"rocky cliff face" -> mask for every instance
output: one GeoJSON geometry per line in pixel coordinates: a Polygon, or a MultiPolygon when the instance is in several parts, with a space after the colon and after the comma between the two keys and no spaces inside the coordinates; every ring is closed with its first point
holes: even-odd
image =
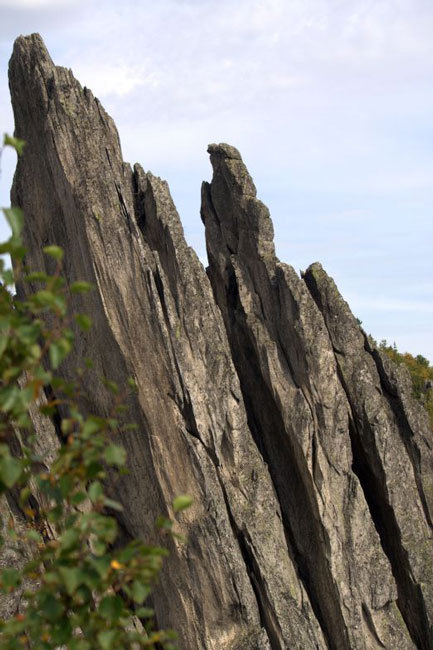
{"type": "MultiPolygon", "coordinates": [[[[311,266],[302,278],[275,257],[272,223],[237,150],[227,145],[210,145],[213,180],[202,188],[202,217],[205,224],[209,264],[208,275],[186,240],[166,183],[137,165],[133,169],[123,162],[116,128],[96,98],[65,69],[54,66],[39,35],[17,39],[10,65],[10,84],[18,137],[28,142],[16,172],[11,201],[25,210],[27,261],[32,268],[44,269],[47,262],[40,250],[47,244],[61,245],[66,251],[65,280],[87,279],[97,287],[90,296],[71,296],[72,308],[90,313],[95,324],[89,334],[78,334],[74,355],[61,366],[66,377],[84,356],[95,362],[82,408],[105,415],[110,409],[110,397],[95,379],[104,375],[123,385],[133,375],[139,388],[128,404],[138,429],[123,436],[129,459],[129,474],[116,483],[116,495],[125,506],[120,521],[125,537],[139,536],[151,540],[156,516],[168,513],[173,496],[184,491],[194,496],[194,506],[182,515],[182,530],[188,537],[188,544],[171,543],[171,554],[154,597],[159,625],[177,629],[180,648],[187,650],[433,649],[432,507],[433,438],[423,413],[413,401],[407,378],[371,348],[332,281],[317,263],[311,266]]],[[[39,426],[41,440],[46,440],[45,427],[39,426]]]]}

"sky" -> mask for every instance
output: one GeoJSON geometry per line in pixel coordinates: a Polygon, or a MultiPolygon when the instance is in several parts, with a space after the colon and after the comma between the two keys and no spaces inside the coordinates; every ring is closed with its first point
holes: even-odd
{"type": "MultiPolygon", "coordinates": [[[[228,142],[239,149],[254,180],[261,200],[269,206],[274,223],[277,255],[299,271],[320,260],[369,334],[396,344],[399,350],[423,355],[433,362],[433,224],[433,0],[130,0],[0,0],[0,132],[14,131],[7,81],[7,65],[16,35],[40,32],[56,64],[71,68],[80,82],[93,90],[117,124],[125,160],[138,163],[168,181],[189,242],[206,264],[204,235],[199,213],[201,181],[211,179],[211,169],[206,151],[209,142],[228,142]]],[[[13,152],[4,152],[0,182],[0,205],[9,205],[9,191],[15,163],[13,152]]]]}

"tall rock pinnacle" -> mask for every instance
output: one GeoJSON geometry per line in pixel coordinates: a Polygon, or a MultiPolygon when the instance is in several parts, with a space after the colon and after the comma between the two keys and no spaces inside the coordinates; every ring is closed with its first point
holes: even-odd
{"type": "MultiPolygon", "coordinates": [[[[174,495],[187,492],[194,497],[194,505],[183,517],[183,530],[190,543],[174,545],[154,601],[159,625],[176,629],[184,649],[324,647],[322,634],[289,553],[270,476],[248,428],[238,379],[232,362],[224,325],[204,270],[194,252],[185,243],[182,228],[166,184],[137,166],[133,170],[123,162],[115,126],[95,98],[74,79],[70,71],[54,67],[39,36],[17,39],[10,65],[11,90],[16,119],[16,134],[27,142],[26,151],[19,163],[13,189],[13,202],[22,206],[26,216],[25,242],[29,250],[27,261],[34,268],[43,268],[42,244],[55,242],[66,250],[66,280],[87,279],[98,288],[84,303],[73,300],[72,307],[92,314],[94,328],[78,344],[76,354],[62,369],[67,374],[82,355],[93,358],[95,374],[109,377],[122,386],[132,374],[139,388],[129,407],[139,429],[122,440],[128,452],[130,474],[115,488],[125,508],[121,522],[127,535],[151,538],[156,517],[165,512],[174,495]]],[[[109,413],[110,399],[97,381],[88,381],[86,407],[102,414],[109,413]]]]}
{"type": "Polygon", "coordinates": [[[398,372],[369,347],[331,280],[314,264],[302,278],[275,257],[272,222],[236,149],[227,145],[210,145],[213,181],[202,186],[202,209],[210,266],[208,275],[186,240],[166,183],[137,165],[132,168],[123,161],[116,126],[90,91],[81,87],[69,70],[54,66],[40,36],[18,37],[10,63],[10,84],[17,136],[27,142],[15,175],[11,201],[24,210],[26,261],[32,269],[46,269],[49,263],[41,248],[52,243],[65,248],[65,280],[88,280],[97,287],[89,296],[71,295],[71,309],[91,314],[94,326],[87,334],[77,334],[74,352],[60,368],[67,378],[85,356],[95,363],[80,407],[105,416],[110,411],[111,397],[97,379],[105,376],[124,386],[132,375],[139,390],[129,397],[127,421],[134,420],[139,428],[124,435],[129,473],[110,485],[125,508],[118,519],[125,536],[153,540],[156,517],[170,513],[172,498],[181,493],[192,494],[195,504],[180,517],[186,544],[170,541],[170,554],[153,598],[158,625],[177,630],[181,650],[407,650],[416,648],[432,650],[432,576],[428,569],[432,550],[432,435],[398,372]]]}

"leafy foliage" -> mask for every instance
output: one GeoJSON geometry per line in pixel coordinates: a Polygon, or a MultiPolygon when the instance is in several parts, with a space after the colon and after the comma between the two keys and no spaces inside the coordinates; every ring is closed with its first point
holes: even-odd
{"type": "Polygon", "coordinates": [[[409,371],[411,377],[413,389],[413,395],[423,406],[426,410],[429,416],[431,425],[433,429],[433,368],[425,357],[419,354],[415,356],[407,352],[403,353],[399,352],[395,343],[391,345],[384,339],[378,343],[370,336],[369,338],[372,344],[376,346],[398,365],[403,364],[409,371]]]}
{"type": "MultiPolygon", "coordinates": [[[[77,369],[77,383],[66,382],[55,373],[73,347],[72,321],[85,331],[92,325],[88,315],[69,315],[65,282],[61,277],[63,249],[49,245],[43,251],[56,261],[54,273],[35,272],[25,268],[25,251],[20,237],[24,215],[15,207],[3,211],[12,229],[11,239],[0,245],[0,253],[9,253],[13,261],[14,273],[0,261],[0,500],[9,490],[15,490],[24,519],[19,528],[13,518],[3,524],[8,545],[15,544],[18,550],[25,548],[27,557],[21,569],[9,567],[0,571],[0,593],[11,594],[18,590],[22,595],[23,607],[14,618],[0,621],[0,650],[53,650],[60,647],[76,650],[161,647],[172,648],[173,633],[153,630],[152,620],[153,612],[146,604],[167,551],[135,540],[119,550],[113,550],[117,534],[117,521],[108,512],[122,510],[121,504],[105,495],[104,482],[110,467],[125,472],[126,451],[111,439],[121,426],[118,416],[122,411],[122,396],[116,385],[106,382],[113,395],[112,411],[107,418],[81,415],[77,402],[86,368],[77,369]],[[67,416],[61,419],[60,426],[64,441],[49,468],[38,454],[31,415],[35,410],[46,416],[58,413],[59,405],[67,416]],[[12,295],[13,283],[36,282],[39,289],[20,301],[12,295]]],[[[188,496],[179,496],[174,502],[173,511],[181,511],[191,503],[188,496]]],[[[86,282],[77,282],[69,288],[74,292],[88,292],[91,288],[86,282]]],[[[24,144],[6,136],[3,145],[14,146],[20,155],[24,144]]],[[[171,531],[172,521],[161,518],[160,528],[171,531]]]]}
{"type": "Polygon", "coordinates": [[[414,356],[408,352],[400,353],[395,344],[391,347],[385,339],[379,343],[379,348],[385,352],[396,364],[404,364],[408,369],[411,376],[413,387],[413,394],[422,404],[429,414],[430,422],[433,429],[433,368],[425,357],[421,355],[414,356]]]}

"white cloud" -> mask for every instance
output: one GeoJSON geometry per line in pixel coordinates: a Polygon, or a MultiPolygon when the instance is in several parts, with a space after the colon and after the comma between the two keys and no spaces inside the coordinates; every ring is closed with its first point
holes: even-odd
{"type": "Polygon", "coordinates": [[[407,312],[413,314],[417,312],[432,314],[433,312],[433,304],[429,304],[424,300],[409,300],[399,299],[377,298],[372,299],[358,296],[351,296],[351,303],[356,304],[358,309],[362,309],[374,311],[389,312],[407,312]]]}
{"type": "Polygon", "coordinates": [[[101,62],[88,64],[79,62],[73,66],[73,72],[82,84],[90,88],[95,95],[102,98],[108,95],[114,95],[119,97],[123,97],[140,86],[145,85],[155,87],[158,83],[154,75],[150,74],[144,77],[140,70],[126,64],[112,65],[101,62]]]}
{"type": "MultiPolygon", "coordinates": [[[[39,29],[56,63],[72,68],[78,79],[100,97],[119,128],[125,159],[137,161],[168,179],[182,205],[186,231],[197,232],[200,179],[212,175],[205,150],[209,141],[227,141],[239,147],[256,181],[260,197],[270,197],[276,224],[277,248],[283,248],[288,263],[297,258],[301,267],[316,259],[335,265],[337,285],[344,276],[375,313],[370,329],[384,332],[387,303],[377,295],[392,297],[399,318],[415,331],[410,310],[430,304],[427,291],[413,302],[422,264],[425,276],[433,273],[431,257],[423,243],[432,238],[429,222],[433,208],[433,168],[431,115],[433,111],[431,36],[433,29],[433,3],[429,0],[160,0],[96,0],[76,4],[63,0],[0,0],[4,18],[0,31],[1,35],[39,29]],[[407,282],[402,283],[402,259],[405,263],[407,282]],[[58,7],[68,4],[67,21],[58,7]]],[[[6,82],[1,89],[0,105],[8,100],[6,82]]],[[[431,319],[431,310],[426,306],[425,314],[431,319]]],[[[393,330],[384,334],[392,339],[393,330]]]]}
{"type": "Polygon", "coordinates": [[[81,4],[84,0],[0,0],[0,8],[5,8],[17,10],[28,9],[35,10],[42,9],[59,8],[81,4]]]}

